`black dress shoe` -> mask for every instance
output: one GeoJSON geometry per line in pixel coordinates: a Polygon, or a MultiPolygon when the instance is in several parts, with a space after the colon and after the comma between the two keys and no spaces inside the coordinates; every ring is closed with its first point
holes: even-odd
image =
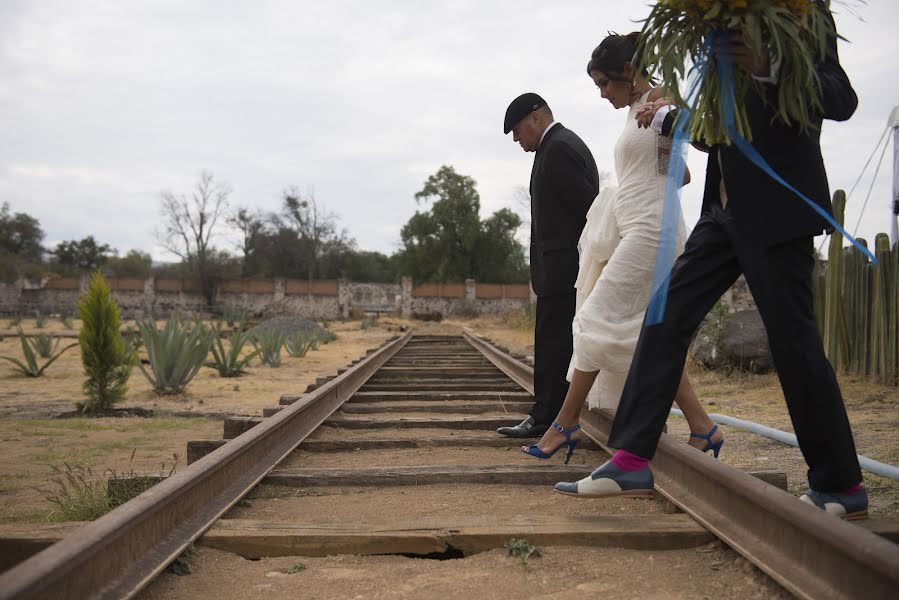
{"type": "Polygon", "coordinates": [[[535,424],[534,418],[530,416],[518,425],[510,427],[501,427],[496,430],[498,434],[515,438],[529,438],[542,436],[547,430],[549,426],[542,424],[535,424]]]}

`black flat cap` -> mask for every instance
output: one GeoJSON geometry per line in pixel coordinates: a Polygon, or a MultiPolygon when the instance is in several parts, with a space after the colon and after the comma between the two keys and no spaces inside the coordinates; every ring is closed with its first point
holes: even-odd
{"type": "Polygon", "coordinates": [[[513,100],[507,109],[504,122],[504,134],[508,134],[518,123],[532,112],[547,105],[546,101],[541,97],[535,93],[525,93],[513,100]]]}

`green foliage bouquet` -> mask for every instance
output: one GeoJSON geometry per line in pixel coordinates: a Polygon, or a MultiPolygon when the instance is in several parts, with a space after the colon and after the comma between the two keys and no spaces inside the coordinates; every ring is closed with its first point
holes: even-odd
{"type": "Polygon", "coordinates": [[[717,35],[740,32],[747,48],[756,58],[770,53],[772,64],[779,64],[778,83],[775,99],[765,93],[764,85],[743,68],[734,68],[734,116],[738,132],[748,140],[752,140],[744,100],[753,87],[761,97],[772,101],[776,119],[805,131],[815,127],[814,116],[823,112],[820,86],[815,66],[826,54],[828,37],[835,35],[834,23],[822,6],[810,0],[658,0],[644,24],[637,53],[641,64],[658,76],[677,104],[689,108],[693,114],[689,131],[691,140],[711,145],[731,142],[722,122],[722,111],[721,92],[714,68],[714,58],[710,55],[711,41],[717,35]],[[690,69],[690,64],[700,69],[694,92],[684,94],[682,88],[690,69]]]}

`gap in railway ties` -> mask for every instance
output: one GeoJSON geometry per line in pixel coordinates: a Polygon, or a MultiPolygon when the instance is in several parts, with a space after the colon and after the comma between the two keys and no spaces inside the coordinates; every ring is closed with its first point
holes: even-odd
{"type": "MultiPolygon", "coordinates": [[[[443,560],[455,559],[502,546],[508,539],[522,538],[539,547],[558,545],[613,547],[653,551],[702,547],[715,537],[659,495],[650,500],[618,499],[587,501],[563,497],[549,489],[556,481],[580,479],[609,456],[586,437],[566,466],[563,449],[547,462],[521,454],[519,446],[536,440],[516,440],[497,435],[494,428],[520,422],[528,413],[534,398],[460,336],[414,336],[338,410],[201,539],[201,545],[231,552],[248,559],[279,556],[392,555],[443,560]]],[[[225,425],[225,438],[234,437],[258,421],[233,420],[225,425]]]]}

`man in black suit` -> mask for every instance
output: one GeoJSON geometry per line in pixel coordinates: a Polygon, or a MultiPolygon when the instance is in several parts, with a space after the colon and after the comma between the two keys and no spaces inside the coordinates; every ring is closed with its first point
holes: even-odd
{"type": "MultiPolygon", "coordinates": [[[[581,481],[557,484],[556,491],[577,495],[600,496],[632,494],[652,489],[652,476],[647,461],[653,457],[678,386],[692,335],[715,302],[743,272],[765,325],[772,353],[797,438],[806,461],[810,488],[801,499],[842,517],[863,518],[867,513],[867,501],[849,423],[834,372],[826,357],[814,316],[812,275],[815,263],[813,237],[830,228],[826,221],[792,193],[757,168],[734,146],[710,147],[701,216],[671,274],[666,311],[661,324],[643,327],[609,439],[609,445],[619,450],[612,459],[581,481]]],[[[766,99],[751,93],[746,100],[754,146],[776,172],[829,213],[833,211],[819,142],[821,119],[846,120],[854,113],[858,99],[838,59],[835,37],[828,40],[826,57],[817,66],[824,110],[817,118],[815,130],[803,132],[774,119],[771,108],[779,86],[769,57],[753,57],[737,35],[718,46],[717,53],[728,53],[738,68],[745,68],[764,83],[766,99]]]]}
{"type": "Polygon", "coordinates": [[[507,109],[504,122],[504,134],[513,133],[513,139],[527,152],[536,152],[530,182],[531,214],[530,269],[532,286],[537,297],[534,363],[535,402],[528,418],[518,425],[496,429],[499,434],[520,438],[541,436],[558,414],[568,388],[566,376],[573,349],[572,324],[575,311],[575,283],[578,270],[577,244],[586,222],[586,214],[598,193],[599,181],[597,167],[590,151],[577,135],[554,120],[551,110],[539,94],[527,93],[515,99],[507,109]]]}

